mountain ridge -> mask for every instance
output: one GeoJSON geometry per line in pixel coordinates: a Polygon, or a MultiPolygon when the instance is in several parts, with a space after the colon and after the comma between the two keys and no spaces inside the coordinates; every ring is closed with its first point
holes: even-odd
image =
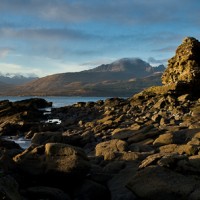
{"type": "Polygon", "coordinates": [[[20,74],[12,73],[8,73],[4,74],[0,72],[0,82],[7,84],[11,84],[18,85],[24,84],[33,80],[38,79],[38,77],[34,75],[34,76],[31,75],[27,76],[20,74]]]}
{"type": "Polygon", "coordinates": [[[142,70],[147,71],[148,71],[152,68],[149,63],[146,62],[138,58],[123,58],[118,60],[117,60],[109,64],[103,64],[99,66],[89,70],[87,71],[94,72],[117,72],[131,71],[135,70],[135,66],[140,67],[142,67],[142,70]]]}
{"type": "Polygon", "coordinates": [[[147,86],[156,85],[162,84],[159,82],[161,74],[155,74],[158,72],[163,72],[165,68],[164,66],[157,67],[152,67],[149,63],[137,58],[124,58],[108,64],[101,65],[89,70],[85,70],[80,72],[74,72],[54,74],[37,79],[22,85],[18,86],[13,89],[8,91],[7,94],[8,95],[12,93],[12,95],[27,95],[34,96],[32,95],[45,96],[100,96],[107,96],[116,95],[114,96],[128,95],[139,91],[147,86]],[[151,76],[148,80],[143,83],[142,79],[151,76]]]}

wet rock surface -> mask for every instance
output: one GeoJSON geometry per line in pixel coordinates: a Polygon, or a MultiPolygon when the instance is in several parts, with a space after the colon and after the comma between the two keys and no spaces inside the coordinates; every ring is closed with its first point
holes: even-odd
{"type": "MultiPolygon", "coordinates": [[[[168,199],[187,199],[194,200],[199,199],[200,180],[200,93],[196,92],[200,86],[198,84],[199,42],[193,38],[186,38],[178,48],[174,57],[169,60],[168,68],[163,75],[163,86],[149,88],[127,99],[117,98],[110,98],[104,101],[92,102],[87,103],[81,102],[61,108],[54,108],[48,117],[39,108],[38,104],[31,105],[30,101],[14,103],[7,101],[0,102],[0,135],[21,135],[31,139],[32,143],[28,149],[24,150],[12,142],[5,141],[1,138],[0,145],[0,197],[13,200],[18,199],[69,199],[74,200],[81,199],[108,199],[117,200],[126,199],[130,200],[151,199],[159,200],[168,199]],[[48,124],[44,122],[49,118],[61,119],[61,124],[52,123],[48,124]],[[182,81],[190,89],[192,84],[192,90],[181,88],[182,81]],[[188,74],[187,78],[184,73],[188,74]]],[[[48,106],[48,104],[42,105],[42,107],[48,106]]]]}

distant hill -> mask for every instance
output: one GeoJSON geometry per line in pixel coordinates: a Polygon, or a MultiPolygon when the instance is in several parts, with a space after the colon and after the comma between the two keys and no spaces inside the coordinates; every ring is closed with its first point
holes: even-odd
{"type": "Polygon", "coordinates": [[[7,91],[12,89],[14,87],[12,85],[4,83],[0,81],[0,95],[1,95],[7,91]]]}
{"type": "Polygon", "coordinates": [[[37,79],[23,85],[15,87],[15,89],[7,91],[7,94],[18,95],[26,95],[51,96],[49,95],[58,96],[128,96],[140,91],[145,88],[154,85],[161,85],[161,75],[165,68],[164,66],[154,67],[142,60],[137,58],[125,58],[116,61],[110,64],[105,64],[92,69],[79,72],[69,73],[64,73],[52,75],[37,79]]]}
{"type": "Polygon", "coordinates": [[[19,85],[24,84],[33,80],[35,80],[39,77],[32,76],[29,76],[27,77],[20,74],[9,74],[11,73],[4,74],[0,73],[0,82],[2,82],[8,84],[19,85]]]}

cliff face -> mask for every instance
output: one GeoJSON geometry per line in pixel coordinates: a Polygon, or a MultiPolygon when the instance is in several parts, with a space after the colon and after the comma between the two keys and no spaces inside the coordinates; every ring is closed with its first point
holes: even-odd
{"type": "Polygon", "coordinates": [[[175,56],[168,60],[168,66],[162,76],[162,82],[164,85],[168,84],[181,82],[190,83],[196,81],[200,79],[200,43],[197,39],[190,37],[186,37],[183,41],[183,43],[177,48],[175,56]]]}

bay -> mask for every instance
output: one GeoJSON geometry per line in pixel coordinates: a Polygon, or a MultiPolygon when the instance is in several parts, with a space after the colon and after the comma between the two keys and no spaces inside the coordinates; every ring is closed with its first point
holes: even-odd
{"type": "Polygon", "coordinates": [[[32,98],[42,98],[48,101],[48,102],[52,102],[54,108],[66,106],[74,104],[78,102],[95,102],[99,100],[104,100],[110,97],[79,97],[71,96],[73,97],[63,96],[30,96],[0,96],[0,101],[4,100],[8,100],[12,102],[19,101],[32,98]]]}

